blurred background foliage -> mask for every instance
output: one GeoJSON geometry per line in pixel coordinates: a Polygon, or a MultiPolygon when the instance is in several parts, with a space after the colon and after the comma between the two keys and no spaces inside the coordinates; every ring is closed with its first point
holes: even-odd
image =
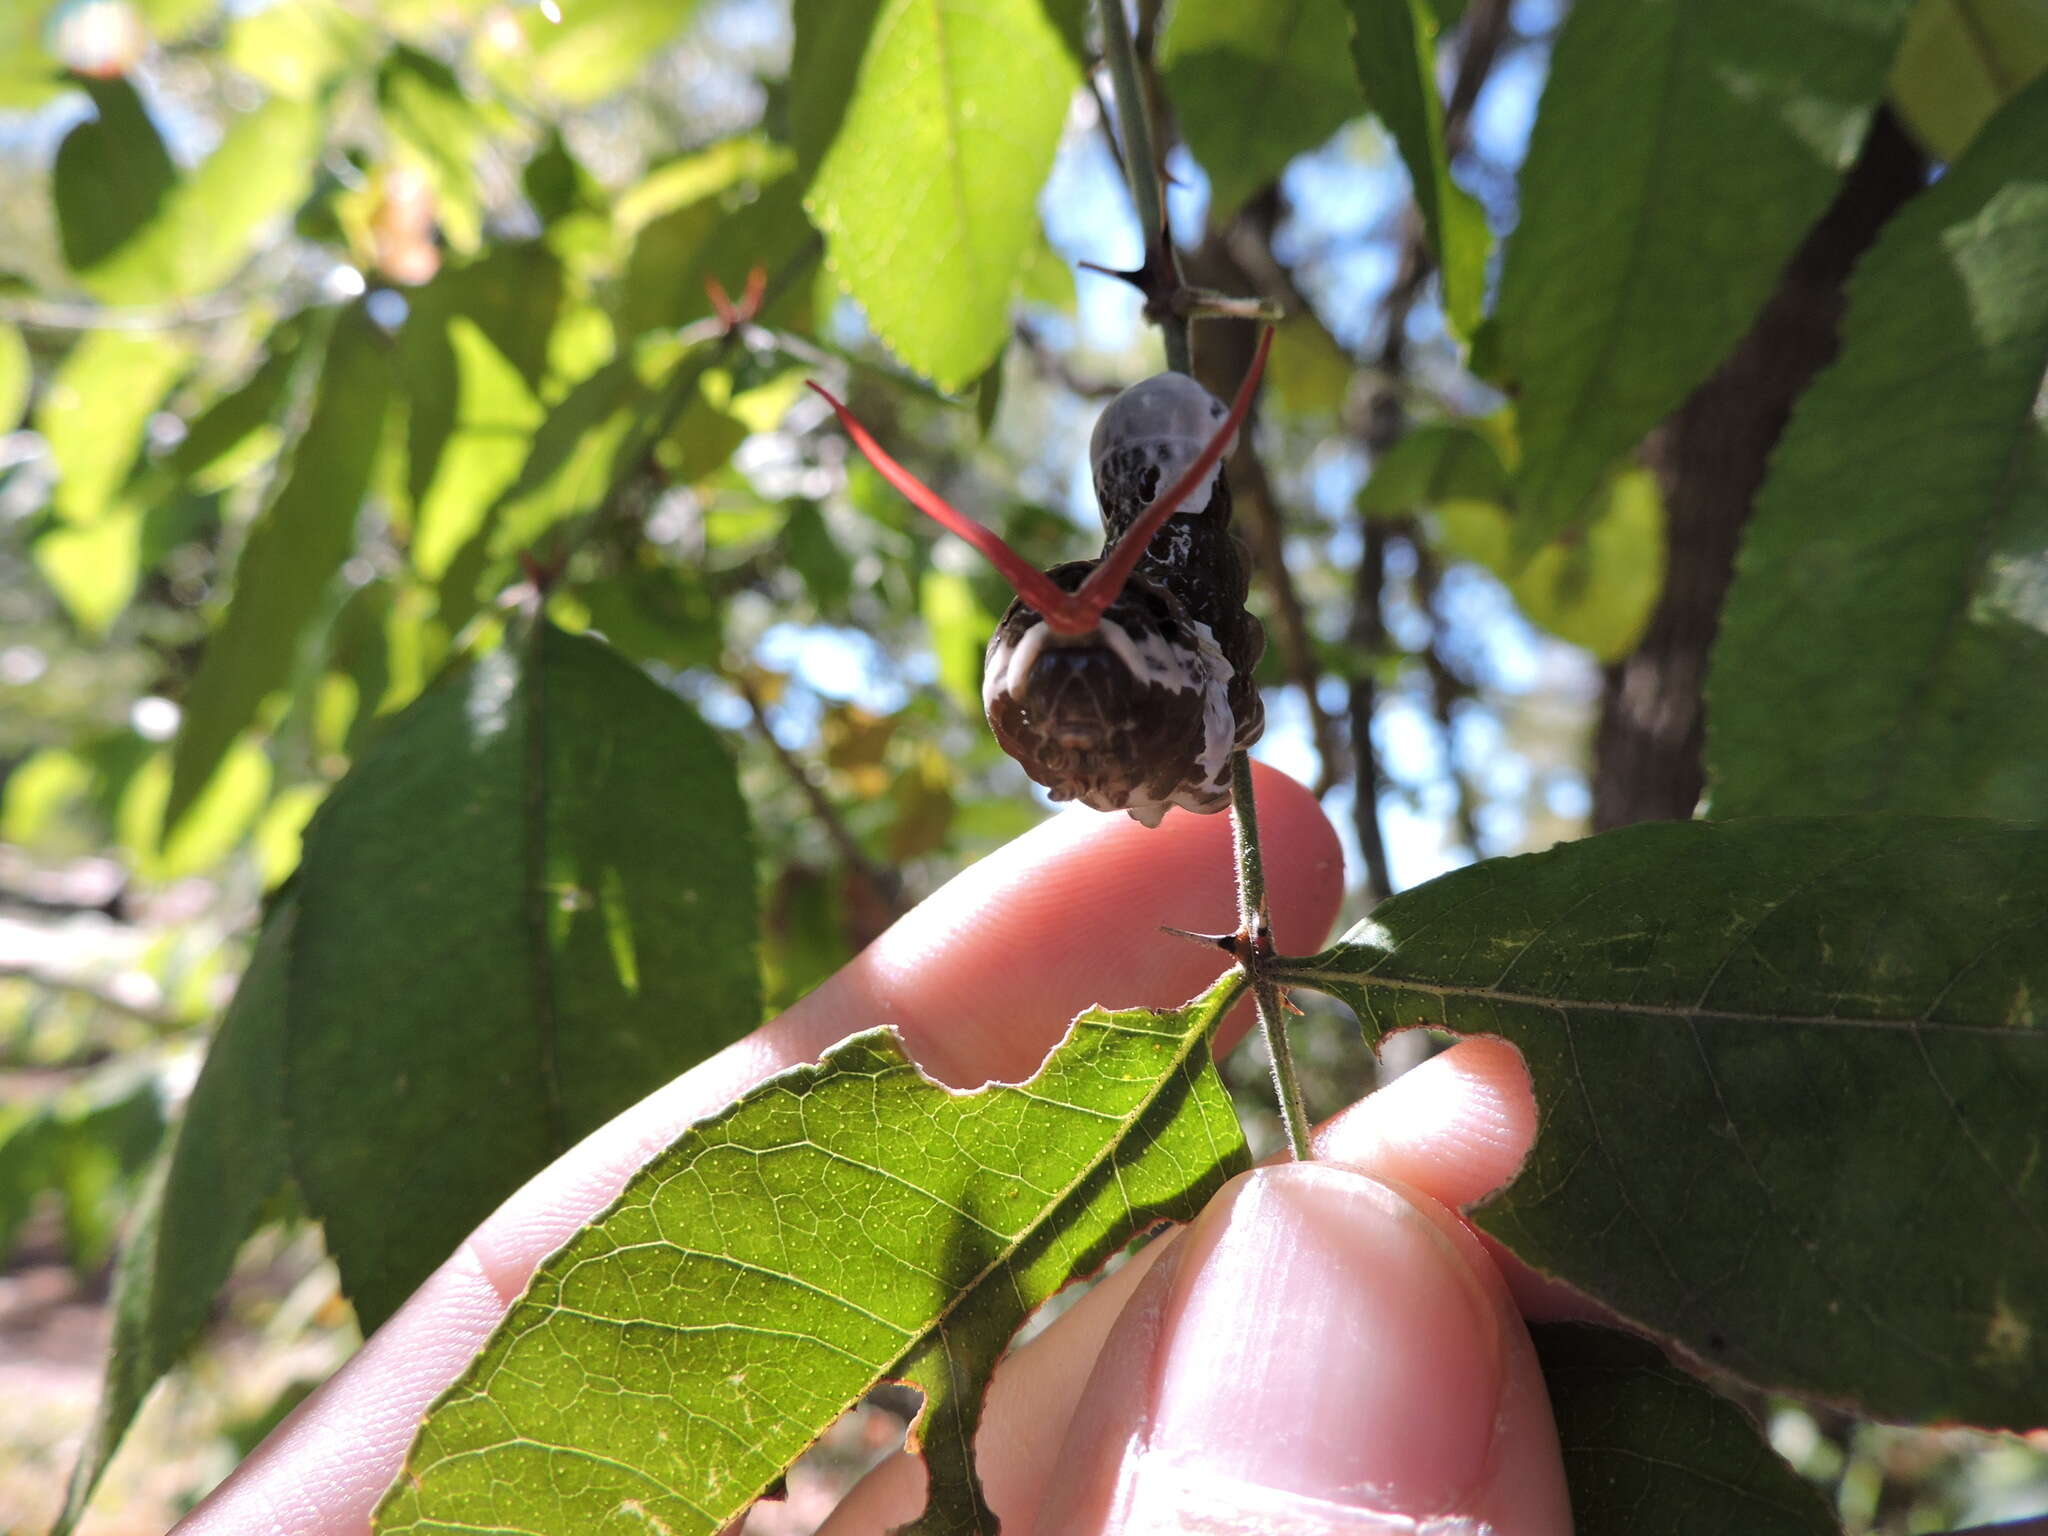
{"type": "MultiPolygon", "coordinates": [[[[570,633],[593,631],[716,730],[735,763],[759,877],[759,1007],[787,1006],[951,873],[1047,813],[980,721],[980,652],[1008,594],[962,547],[935,537],[847,449],[801,381],[834,379],[892,451],[1042,564],[1094,550],[1086,434],[1108,394],[1159,367],[1135,292],[1105,274],[1141,259],[1082,4],[1002,0],[982,74],[1027,76],[1001,156],[975,172],[1007,198],[969,211],[930,206],[901,168],[948,152],[929,102],[876,103],[855,78],[876,0],[580,0],[554,7],[487,0],[13,0],[0,15],[0,1262],[0,1526],[46,1521],[93,1410],[112,1245],[315,810],[385,730],[457,657],[488,655],[522,605],[570,633]],[[758,323],[728,327],[711,293],[741,294],[764,282],[758,323]]],[[[1318,789],[1346,834],[1356,912],[1443,869],[1653,814],[1688,814],[1700,791],[1625,757],[1627,677],[1666,594],[1668,463],[1614,460],[1684,396],[1592,413],[1617,439],[1561,456],[1556,421],[1522,422],[1501,383],[1525,365],[1478,324],[1488,243],[1522,216],[1520,176],[1563,8],[1549,0],[1457,0],[1412,14],[1445,91],[1424,202],[1352,73],[1347,8],[1138,3],[1140,54],[1158,61],[1171,212],[1191,281],[1285,305],[1258,431],[1231,467],[1267,627],[1268,758],[1318,789]]],[[[354,1346],[354,1317],[295,1196],[266,1205],[199,1354],[154,1397],[86,1529],[158,1529],[354,1346]]],[[[2015,1443],[1892,1431],[1780,1406],[1774,1441],[1832,1494],[1850,1530],[1911,1531],[2028,1509],[2048,1492],[2040,1456],[2015,1443]]],[[[1920,0],[1887,67],[1910,177],[1957,153],[2048,57],[2048,16],[2034,0],[1920,0]]],[[[1315,1103],[1329,1109],[1371,1085],[1348,1020],[1319,1011],[1300,1030],[1315,1103]]],[[[1199,327],[1196,362],[1214,387],[1241,371],[1248,327],[1199,327]]],[[[1247,1050],[1230,1071],[1271,1144],[1263,1070],[1247,1050]]],[[[807,1529],[808,1472],[766,1520],[807,1529]]],[[[1540,314],[1545,296],[1508,278],[1500,307],[1540,314]]],[[[1786,194],[1788,244],[1819,209],[1786,194]]],[[[1758,301],[1784,257],[1764,247],[1758,301]]]]}

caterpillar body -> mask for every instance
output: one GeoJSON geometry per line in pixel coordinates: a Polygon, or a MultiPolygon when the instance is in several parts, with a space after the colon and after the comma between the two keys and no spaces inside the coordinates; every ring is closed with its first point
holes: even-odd
{"type": "Polygon", "coordinates": [[[986,654],[982,696],[997,741],[1054,798],[1127,813],[1152,827],[1174,806],[1208,814],[1230,803],[1230,754],[1257,741],[1265,721],[1252,670],[1263,648],[1263,629],[1245,607],[1250,572],[1231,525],[1231,497],[1222,462],[1249,409],[1272,336],[1267,332],[1229,409],[1188,376],[1170,373],[1146,379],[1119,394],[1100,416],[1091,439],[1092,477],[1106,537],[1102,555],[1037,572],[993,533],[957,511],[889,456],[842,404],[816,385],[862,453],[909,500],[990,557],[1019,594],[997,625],[986,654]]]}
{"type": "MultiPolygon", "coordinates": [[[[1056,800],[1074,800],[1098,810],[1123,810],[1153,827],[1173,805],[1206,814],[1229,804],[1230,752],[1253,745],[1263,731],[1263,707],[1251,672],[1263,648],[1263,627],[1245,608],[1250,570],[1231,525],[1231,497],[1220,461],[1145,545],[1132,574],[1089,633],[1061,636],[1021,597],[1008,607],[987,647],[982,691],[987,718],[999,744],[1056,800]]],[[[1187,375],[1165,372],[1119,393],[1099,418],[1090,443],[1094,486],[1106,537],[1105,554],[1194,463],[1227,417],[1227,408],[1187,375]]],[[[1102,560],[1057,565],[1046,573],[1063,591],[1076,591],[1102,560]]]]}

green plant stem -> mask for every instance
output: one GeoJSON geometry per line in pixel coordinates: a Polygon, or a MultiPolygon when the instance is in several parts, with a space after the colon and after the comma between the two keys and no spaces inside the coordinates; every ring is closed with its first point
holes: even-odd
{"type": "MultiPolygon", "coordinates": [[[[1146,277],[1160,288],[1148,294],[1147,314],[1162,330],[1169,369],[1190,374],[1189,313],[1238,311],[1215,309],[1205,301],[1231,305],[1252,303],[1205,294],[1192,296],[1204,303],[1190,303],[1179,282],[1138,58],[1121,0],[1097,0],[1106,56],[1112,73],[1122,140],[1124,169],[1147,241],[1146,277]]],[[[1279,987],[1268,975],[1274,952],[1249,756],[1241,749],[1231,754],[1232,808],[1240,916],[1236,952],[1251,989],[1269,1054],[1277,1099],[1293,1157],[1304,1161],[1312,1156],[1308,1117],[1288,1038],[1279,987]]]]}
{"type": "Polygon", "coordinates": [[[1232,807],[1240,915],[1240,961],[1251,983],[1256,1011],[1269,1055],[1275,1090],[1291,1154],[1297,1160],[1309,1160],[1313,1155],[1309,1121],[1292,1054],[1279,987],[1266,974],[1274,953],[1249,754],[1240,749],[1232,754],[1232,807]]]}
{"type": "MultiPolygon", "coordinates": [[[[1179,286],[1143,82],[1122,0],[1097,0],[1106,56],[1112,76],[1125,170],[1145,242],[1147,271],[1162,263],[1155,276],[1166,279],[1164,287],[1170,292],[1179,286]]],[[[1169,370],[1192,373],[1188,317],[1148,301],[1148,313],[1161,329],[1169,370]]]]}

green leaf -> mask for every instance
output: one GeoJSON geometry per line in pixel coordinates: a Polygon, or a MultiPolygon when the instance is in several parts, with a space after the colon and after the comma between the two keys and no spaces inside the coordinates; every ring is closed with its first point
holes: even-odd
{"type": "Polygon", "coordinates": [[[94,637],[104,635],[132,598],[140,576],[144,517],[139,507],[125,504],[85,525],[57,524],[42,530],[31,549],[38,570],[83,632],[94,637]]]}
{"type": "Polygon", "coordinates": [[[1030,1310],[1160,1219],[1188,1220],[1246,1158],[1236,1118],[1208,1056],[1208,1034],[1238,990],[1233,978],[1181,1012],[1085,1012],[1031,1082],[957,1094],[922,1076],[888,1030],[855,1035],[814,1065],[779,1074],[716,1118],[699,1123],[638,1173],[611,1209],[545,1263],[483,1352],[430,1414],[376,1523],[382,1533],[462,1526],[547,1530],[599,1529],[623,1507],[673,1533],[713,1533],[742,1513],[837,1416],[883,1380],[904,1380],[926,1394],[917,1428],[930,1477],[930,1504],[910,1532],[991,1530],[970,1458],[985,1376],[1030,1310]]]}
{"type": "Polygon", "coordinates": [[[942,688],[971,720],[982,713],[982,667],[984,654],[999,617],[983,607],[967,578],[952,571],[925,570],[919,582],[919,609],[928,631],[942,688]]]}
{"type": "Polygon", "coordinates": [[[578,0],[577,4],[560,6],[558,20],[536,7],[519,12],[524,46],[497,61],[499,72],[527,94],[551,97],[568,106],[592,103],[631,84],[654,53],[679,35],[696,10],[696,0],[578,0]]]}
{"type": "Polygon", "coordinates": [[[1735,1529],[1753,1536],[1837,1536],[1840,1527],[1817,1489],[1804,1481],[1773,1450],[1744,1410],[1669,1362],[1655,1346],[1619,1331],[1580,1324],[1546,1324],[1531,1329],[1550,1393],[1578,1536],[1722,1536],[1735,1529]]]}
{"type": "Polygon", "coordinates": [[[1484,565],[1507,586],[1529,622],[1589,651],[1603,662],[1617,661],[1635,648],[1662,593],[1666,556],[1663,506],[1655,477],[1647,470],[1629,467],[1611,474],[1596,495],[1584,527],[1554,540],[1524,559],[1514,550],[1514,518],[1508,507],[1476,500],[1448,499],[1435,509],[1445,545],[1459,557],[1484,565]]]}
{"type": "Polygon", "coordinates": [[[2048,7],[2039,0],[1916,0],[1890,78],[1893,103],[1918,137],[1940,160],[1956,160],[1999,106],[2048,68],[2048,7]]]}
{"type": "Polygon", "coordinates": [[[11,432],[21,421],[28,403],[32,382],[32,363],[28,349],[18,329],[12,325],[0,324],[0,434],[11,432]]]}
{"type": "Polygon", "coordinates": [[[853,565],[832,534],[815,502],[792,502],[782,534],[782,550],[792,568],[797,571],[819,613],[830,618],[843,613],[853,588],[853,565]]]}
{"type": "Polygon", "coordinates": [[[178,176],[162,140],[134,88],[124,79],[87,82],[96,114],[73,127],[59,146],[53,169],[53,196],[65,263],[96,296],[116,302],[130,301],[119,284],[99,285],[95,271],[149,226],[175,185],[178,176]]]}
{"type": "Polygon", "coordinates": [[[2048,1355],[2048,1173],[2038,1157],[2040,1105],[2048,1099],[2048,831],[1981,822],[1888,816],[1647,824],[1453,873],[1385,901],[1339,945],[1282,973],[1339,996],[1356,1010],[1371,1042],[1411,1025],[1504,1036],[1519,1048],[1534,1078],[1542,1131],[1516,1182],[1473,1218],[1526,1260],[1713,1365],[1759,1384],[1853,1404],[1874,1417],[2020,1427],[2037,1422],[2048,1355]]]}
{"type": "MultiPolygon", "coordinates": [[[[950,391],[960,391],[989,365],[1008,337],[1011,293],[1038,236],[1036,198],[1049,170],[1079,71],[1037,0],[887,0],[875,18],[843,120],[811,183],[807,206],[827,245],[828,266],[863,307],[875,332],[904,363],[950,391]]],[[[792,96],[804,93],[805,81],[792,78],[792,96]]]]}
{"type": "Polygon", "coordinates": [[[254,718],[265,696],[289,678],[303,633],[323,591],[354,547],[356,519],[379,445],[389,390],[388,343],[359,305],[339,316],[329,341],[311,415],[275,495],[250,530],[237,563],[233,599],[207,646],[183,703],[184,717],[173,751],[173,777],[163,819],[172,830],[197,799],[232,741],[254,718]]]}
{"type": "Polygon", "coordinates": [[[1443,125],[1443,110],[1436,83],[1435,21],[1425,0],[1347,0],[1354,28],[1351,44],[1359,81],[1373,110],[1393,136],[1409,172],[1414,195],[1442,276],[1445,312],[1457,333],[1468,338],[1480,321],[1484,300],[1488,232],[1483,209],[1451,179],[1443,125]]]}
{"type": "Polygon", "coordinates": [[[276,98],[231,122],[214,153],[188,175],[178,176],[132,90],[123,84],[93,88],[101,116],[74,129],[58,152],[56,197],[67,262],[93,296],[114,304],[149,304],[209,292],[234,275],[260,234],[290,213],[307,194],[326,124],[315,106],[276,98]]]}
{"type": "Polygon", "coordinates": [[[113,1335],[101,1400],[71,1478],[63,1514],[52,1536],[63,1536],[75,1526],[111,1456],[153,1384],[175,1366],[204,1327],[244,1239],[255,1230],[263,1205],[290,1179],[283,1139],[282,1096],[285,959],[296,912],[288,898],[271,914],[209,1051],[178,1128],[160,1159],[115,1266],[112,1297],[113,1335]]]}
{"type": "Polygon", "coordinates": [[[228,62],[266,87],[273,94],[301,101],[317,101],[332,82],[349,75],[369,71],[383,43],[377,31],[333,0],[275,0],[261,9],[236,15],[228,26],[224,50],[228,62]]]}
{"type": "Polygon", "coordinates": [[[1442,422],[1417,427],[1376,458],[1371,475],[1357,499],[1357,510],[1369,519],[1400,519],[1456,500],[1501,505],[1510,499],[1509,473],[1492,438],[1478,426],[1461,422],[1442,422]]]}
{"type": "Polygon", "coordinates": [[[192,360],[191,343],[159,332],[99,330],[86,333],[60,362],[36,408],[35,423],[48,444],[59,474],[52,505],[62,519],[79,524],[94,522],[115,510],[122,490],[143,453],[148,422],[192,360]]]}
{"type": "Polygon", "coordinates": [[[1277,177],[1292,158],[1320,144],[1365,108],[1351,56],[1351,27],[1344,0],[1289,0],[1285,5],[1251,6],[1240,0],[1180,0],[1172,9],[1159,45],[1166,97],[1173,103],[1190,148],[1211,182],[1210,223],[1220,226],[1253,193],[1277,177]]]}
{"type": "Polygon", "coordinates": [[[467,98],[455,73],[439,60],[402,45],[387,55],[377,77],[378,106],[386,129],[403,154],[423,171],[435,192],[435,217],[450,243],[458,251],[474,251],[481,237],[482,217],[475,160],[488,135],[487,125],[467,98]]]}
{"type": "Polygon", "coordinates": [[[1497,312],[1499,357],[1518,392],[1524,457],[1518,501],[1526,552],[1575,522],[1605,472],[1712,371],[1752,321],[1799,241],[1826,206],[1860,146],[1892,57],[1909,0],[1738,0],[1703,6],[1672,0],[1583,0],[1572,8],[1559,37],[1521,180],[1521,218],[1506,251],[1497,312]]]}
{"type": "Polygon", "coordinates": [[[0,110],[12,112],[37,108],[75,86],[44,48],[44,9],[33,5],[0,6],[0,110]]]}
{"type": "Polygon", "coordinates": [[[169,754],[155,752],[123,787],[115,826],[123,849],[141,879],[160,884],[213,871],[249,834],[268,797],[273,781],[272,765],[261,747],[245,735],[232,742],[215,771],[174,826],[167,825],[164,812],[173,781],[169,754]]]}
{"type": "Polygon", "coordinates": [[[2048,465],[2048,181],[2039,147],[2048,140],[2048,81],[2040,81],[2000,111],[1962,160],[1888,225],[1853,276],[1840,356],[1803,397],[1778,447],[1748,529],[1710,672],[1708,769],[1715,814],[1893,809],[2041,819],[2048,804],[2048,465]]]}
{"type": "Polygon", "coordinates": [[[540,626],[528,637],[441,681],[380,734],[307,828],[292,962],[286,1087],[295,1168],[366,1329],[375,1327],[523,1180],[629,1104],[753,1028],[759,1017],[753,861],[746,813],[723,745],[686,705],[596,641],[540,626]]]}
{"type": "Polygon", "coordinates": [[[282,439],[280,420],[286,409],[304,357],[303,338],[293,329],[272,332],[266,354],[249,377],[217,398],[188,423],[185,435],[162,462],[169,479],[191,482],[194,489],[211,493],[235,482],[273,454],[282,439]]]}

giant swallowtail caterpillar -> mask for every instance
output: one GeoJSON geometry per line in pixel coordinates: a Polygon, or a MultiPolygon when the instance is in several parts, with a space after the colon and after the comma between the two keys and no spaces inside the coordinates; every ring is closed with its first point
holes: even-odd
{"type": "Polygon", "coordinates": [[[984,707],[999,744],[1056,800],[1075,800],[1098,810],[1120,810],[1153,827],[1173,805],[1208,814],[1230,803],[1230,754],[1257,741],[1265,721],[1252,670],[1264,646],[1263,629],[1245,608],[1249,566],[1230,525],[1231,499],[1222,463],[1249,408],[1271,342],[1268,332],[1229,410],[1186,374],[1161,373],[1123,390],[1104,410],[1091,436],[1092,477],[1107,540],[1102,555],[1037,572],[991,531],[958,512],[888,455],[840,402],[818,387],[859,449],[896,490],[991,559],[1017,593],[990,640],[984,664],[984,707]]]}

